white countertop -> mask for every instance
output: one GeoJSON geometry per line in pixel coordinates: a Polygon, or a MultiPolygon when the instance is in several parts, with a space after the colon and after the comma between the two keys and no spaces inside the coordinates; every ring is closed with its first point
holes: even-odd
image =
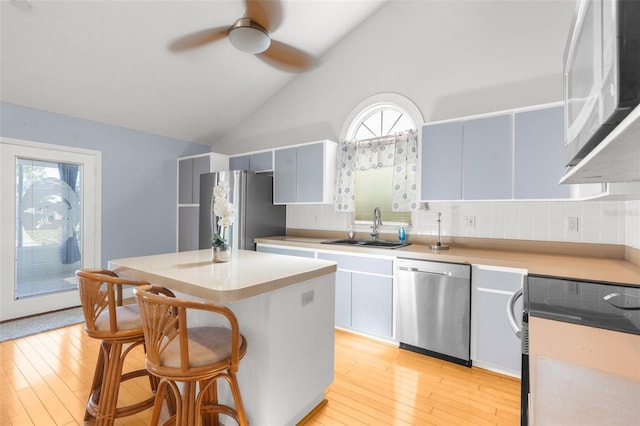
{"type": "Polygon", "coordinates": [[[290,257],[244,250],[233,250],[230,262],[224,263],[213,263],[211,249],[181,252],[113,260],[109,261],[109,268],[119,274],[166,287],[173,290],[219,303],[234,302],[298,283],[316,277],[335,272],[337,267],[334,262],[304,258],[290,257]]]}
{"type": "Polygon", "coordinates": [[[502,248],[486,249],[470,247],[460,247],[452,246],[449,250],[439,251],[430,250],[429,245],[413,243],[407,247],[396,249],[371,248],[321,244],[323,240],[331,238],[314,238],[295,236],[275,236],[255,239],[257,243],[268,244],[275,244],[319,250],[327,250],[364,255],[382,255],[432,261],[488,265],[526,269],[530,274],[545,275],[559,277],[628,284],[635,286],[640,286],[640,266],[623,258],[613,258],[579,255],[531,252],[516,250],[508,250],[506,245],[502,248]]]}

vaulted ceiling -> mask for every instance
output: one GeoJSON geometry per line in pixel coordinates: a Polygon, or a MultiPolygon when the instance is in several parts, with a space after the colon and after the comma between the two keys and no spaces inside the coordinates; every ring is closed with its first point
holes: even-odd
{"type": "MultiPolygon", "coordinates": [[[[171,43],[183,36],[214,27],[229,26],[246,13],[244,0],[186,1],[113,1],[1,0],[0,5],[0,101],[190,141],[212,143],[239,123],[298,74],[271,66],[253,55],[236,50],[226,38],[196,48],[178,52],[170,50],[171,43]]],[[[270,35],[273,39],[302,50],[322,62],[322,55],[382,5],[385,0],[285,0],[280,3],[282,22],[270,35]]]]}

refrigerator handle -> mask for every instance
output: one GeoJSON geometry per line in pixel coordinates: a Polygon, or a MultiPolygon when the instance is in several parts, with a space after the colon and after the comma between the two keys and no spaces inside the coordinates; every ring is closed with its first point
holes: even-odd
{"type": "Polygon", "coordinates": [[[521,288],[511,295],[508,301],[506,309],[507,309],[507,316],[511,327],[513,331],[518,338],[522,338],[522,332],[521,328],[517,324],[514,311],[516,302],[521,296],[522,298],[523,292],[521,288]]]}

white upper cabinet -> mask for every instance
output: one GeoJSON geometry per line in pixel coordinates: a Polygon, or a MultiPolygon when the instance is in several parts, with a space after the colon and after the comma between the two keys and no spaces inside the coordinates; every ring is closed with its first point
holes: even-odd
{"type": "Polygon", "coordinates": [[[199,195],[200,175],[206,173],[224,170],[228,170],[229,160],[226,155],[212,153],[180,158],[178,160],[178,204],[199,204],[199,195]]]}
{"type": "Polygon", "coordinates": [[[209,156],[202,156],[200,157],[196,157],[181,159],[178,162],[178,200],[179,204],[191,204],[199,202],[199,188],[200,174],[205,173],[209,171],[209,156]]]}
{"type": "Polygon", "coordinates": [[[311,203],[332,203],[335,183],[337,144],[330,141],[321,141],[312,143],[280,149],[276,149],[274,153],[274,204],[311,203]]]}
{"type": "Polygon", "coordinates": [[[569,199],[571,195],[570,187],[557,184],[563,173],[562,154],[564,133],[563,126],[563,106],[547,106],[536,108],[531,108],[480,117],[467,118],[427,124],[422,127],[421,156],[421,201],[486,200],[569,199]]]}
{"type": "Polygon", "coordinates": [[[564,171],[563,150],[564,128],[564,109],[561,105],[556,107],[514,113],[514,199],[568,199],[571,195],[570,186],[557,184],[564,171]]]}
{"type": "Polygon", "coordinates": [[[450,122],[425,125],[422,129],[421,172],[421,200],[462,200],[462,125],[462,120],[450,122]]]}
{"type": "Polygon", "coordinates": [[[271,150],[266,151],[230,157],[229,162],[229,170],[247,170],[257,172],[273,171],[273,151],[271,150]]]}
{"type": "Polygon", "coordinates": [[[492,117],[465,120],[463,124],[463,198],[469,200],[487,200],[510,199],[512,174],[511,159],[511,116],[506,114],[492,117]]]}

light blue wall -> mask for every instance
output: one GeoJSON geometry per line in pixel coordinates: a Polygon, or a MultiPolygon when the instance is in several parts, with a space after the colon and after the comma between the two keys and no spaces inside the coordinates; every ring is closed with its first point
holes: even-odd
{"type": "Polygon", "coordinates": [[[102,151],[102,267],[111,259],[176,251],[176,161],[177,157],[209,152],[211,147],[203,145],[94,122],[0,102],[0,136],[26,140],[102,151]]]}

